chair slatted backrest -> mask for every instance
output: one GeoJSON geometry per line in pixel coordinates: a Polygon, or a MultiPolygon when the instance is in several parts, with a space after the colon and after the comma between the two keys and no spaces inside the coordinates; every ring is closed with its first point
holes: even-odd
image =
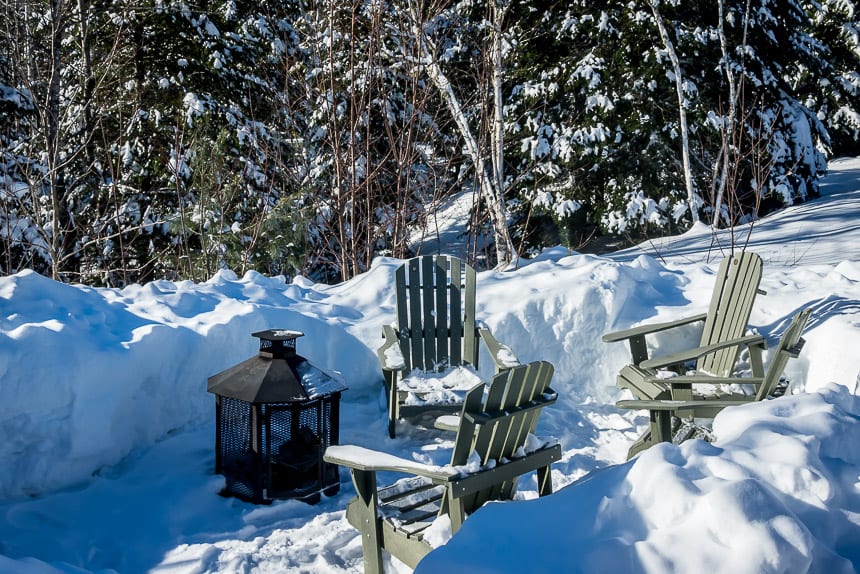
{"type": "MultiPolygon", "coordinates": [[[[725,258],[720,264],[700,344],[702,346],[741,337],[745,334],[762,275],[762,259],[753,252],[744,251],[725,258]]],[[[710,373],[716,376],[731,376],[737,360],[738,347],[731,347],[714,352],[699,358],[696,367],[697,371],[710,373]]]]}
{"type": "MultiPolygon", "coordinates": [[[[542,407],[548,403],[544,398],[544,394],[552,391],[549,387],[554,370],[550,362],[538,361],[511,368],[494,376],[488,386],[481,384],[470,390],[465,401],[451,462],[452,466],[464,465],[473,451],[477,453],[482,466],[492,460],[511,459],[520,448],[525,446],[528,435],[535,430],[542,407]]],[[[515,481],[493,485],[473,495],[464,501],[465,512],[469,513],[483,505],[486,501],[511,497],[516,485],[515,481]]]]}
{"type": "Polygon", "coordinates": [[[756,394],[756,400],[763,400],[773,393],[786,366],[789,359],[797,357],[805,342],[801,336],[812,310],[808,308],[796,314],[782,336],[762,382],[756,394]]]}
{"type": "Polygon", "coordinates": [[[477,349],[475,337],[475,269],[456,258],[442,255],[428,255],[410,259],[395,271],[397,318],[401,350],[409,370],[416,368],[427,371],[433,371],[445,366],[458,366],[466,363],[475,364],[477,349]]]}

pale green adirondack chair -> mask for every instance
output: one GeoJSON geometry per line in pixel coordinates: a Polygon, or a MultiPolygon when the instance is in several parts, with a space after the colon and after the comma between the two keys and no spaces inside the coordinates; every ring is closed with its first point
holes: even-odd
{"type": "MultiPolygon", "coordinates": [[[[718,412],[727,407],[766,399],[774,393],[789,359],[798,357],[805,342],[801,335],[810,315],[811,309],[804,309],[795,315],[781,338],[766,372],[763,368],[761,353],[767,346],[763,335],[753,335],[704,347],[674,356],[677,361],[685,361],[691,357],[733,347],[749,349],[752,377],[717,376],[704,372],[694,372],[671,378],[660,378],[654,375],[642,379],[641,383],[670,389],[666,395],[671,396],[671,389],[677,387],[687,390],[694,385],[706,385],[711,392],[702,394],[691,393],[687,400],[678,400],[670,398],[623,400],[616,403],[619,408],[649,410],[650,416],[650,427],[629,450],[628,459],[654,444],[672,441],[672,415],[676,413],[695,418],[713,418],[718,412]],[[740,392],[722,392],[722,385],[741,385],[753,388],[754,392],[748,394],[740,392]]],[[[645,361],[640,365],[647,368],[650,361],[645,361]]]]}
{"type": "MultiPolygon", "coordinates": [[[[620,388],[630,389],[638,399],[673,398],[690,398],[689,389],[672,389],[657,385],[643,383],[659,368],[673,367],[681,372],[682,366],[672,357],[668,362],[655,358],[649,360],[645,336],[697,322],[704,321],[703,331],[697,349],[740,338],[745,334],[756,293],[763,293],[759,288],[762,272],[762,259],[753,252],[744,251],[725,258],[719,266],[709,308],[707,313],[669,322],[640,326],[625,330],[606,334],[602,338],[604,342],[629,341],[633,366],[624,367],[617,378],[616,383],[620,388]],[[649,367],[642,364],[647,360],[649,367]]],[[[695,370],[725,377],[732,376],[739,350],[737,344],[712,348],[709,352],[691,357],[696,360],[695,370]]]]}
{"type": "Polygon", "coordinates": [[[499,343],[487,328],[479,327],[475,317],[475,292],[476,274],[473,268],[459,259],[442,255],[428,255],[410,259],[395,271],[397,324],[383,326],[384,343],[377,351],[384,378],[388,403],[388,434],[394,439],[396,420],[429,413],[458,412],[468,388],[479,382],[478,374],[479,340],[484,342],[497,372],[519,363],[510,348],[499,343]],[[450,378],[461,385],[444,389],[438,376],[449,369],[461,367],[466,376],[450,378]]]}
{"type": "Polygon", "coordinates": [[[323,457],[327,462],[349,467],[358,496],[348,503],[347,520],[361,532],[366,573],[382,573],[382,553],[383,549],[413,568],[433,548],[423,534],[439,515],[449,515],[452,533],[459,529],[467,516],[489,500],[510,499],[514,493],[518,477],[536,470],[539,496],[552,493],[550,465],[561,458],[561,447],[554,441],[542,441],[533,435],[541,410],[556,401],[556,394],[549,386],[553,372],[552,364],[541,361],[515,367],[495,375],[488,386],[481,383],[468,392],[457,422],[457,432],[450,466],[432,466],[354,446],[330,446],[323,457]],[[377,489],[377,472],[394,472],[414,475],[385,488],[377,489]],[[480,468],[471,464],[477,458],[480,468]]]}

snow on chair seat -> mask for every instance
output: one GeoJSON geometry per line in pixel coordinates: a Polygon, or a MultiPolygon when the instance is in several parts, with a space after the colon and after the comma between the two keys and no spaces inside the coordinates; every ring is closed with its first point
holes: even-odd
{"type": "Polygon", "coordinates": [[[480,325],[475,318],[476,297],[475,292],[476,274],[473,268],[457,258],[443,255],[429,255],[412,258],[396,269],[395,277],[397,325],[383,325],[384,344],[376,351],[382,371],[388,405],[388,433],[394,439],[396,422],[432,412],[439,414],[457,412],[470,385],[458,385],[457,389],[446,388],[438,375],[460,367],[474,370],[478,367],[479,341],[483,343],[494,363],[495,373],[519,364],[510,348],[498,342],[487,328],[480,325]],[[423,382],[418,381],[422,374],[427,376],[423,382]]]}

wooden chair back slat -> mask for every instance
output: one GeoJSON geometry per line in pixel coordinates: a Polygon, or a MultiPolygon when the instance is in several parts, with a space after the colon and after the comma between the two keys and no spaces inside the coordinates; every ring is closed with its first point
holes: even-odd
{"type": "Polygon", "coordinates": [[[436,295],[438,288],[434,262],[432,258],[425,257],[420,260],[421,266],[421,288],[420,292],[422,312],[419,319],[421,326],[421,337],[424,349],[424,362],[421,368],[431,371],[435,371],[440,358],[437,352],[436,327],[436,322],[444,323],[446,318],[435,313],[436,295]]]}
{"type": "Polygon", "coordinates": [[[413,338],[409,334],[409,310],[407,301],[406,278],[407,266],[400,266],[395,273],[397,321],[399,331],[398,336],[401,352],[405,362],[407,371],[412,369],[414,364],[412,358],[413,354],[412,345],[413,338]]]}
{"type": "Polygon", "coordinates": [[[467,265],[463,265],[464,268],[462,274],[458,272],[456,277],[460,278],[463,297],[463,306],[457,316],[458,323],[462,318],[463,324],[459,331],[461,331],[463,355],[461,360],[477,366],[478,356],[478,342],[476,336],[476,274],[475,269],[467,265]]]}
{"type": "Polygon", "coordinates": [[[413,259],[408,262],[408,283],[407,287],[408,295],[408,308],[409,318],[408,329],[410,340],[410,344],[412,359],[412,368],[425,369],[425,361],[423,343],[422,339],[423,329],[421,302],[420,260],[413,259]]]}
{"type": "Polygon", "coordinates": [[[462,342],[464,337],[470,337],[474,340],[474,335],[465,330],[465,325],[463,321],[463,311],[464,290],[468,295],[468,291],[475,288],[464,283],[462,278],[464,265],[467,271],[472,268],[462,263],[459,259],[449,258],[450,270],[450,332],[451,364],[456,365],[467,363],[474,363],[474,356],[463,353],[462,342]]]}
{"type": "Polygon", "coordinates": [[[448,286],[449,280],[448,257],[436,256],[434,269],[436,285],[435,292],[435,311],[437,319],[435,335],[437,354],[437,361],[446,365],[457,364],[452,362],[451,355],[454,348],[460,345],[453,345],[449,333],[449,322],[453,323],[458,314],[452,306],[449,314],[449,295],[450,291],[448,286]]]}
{"type": "MultiPolygon", "coordinates": [[[[473,449],[474,438],[476,431],[476,426],[473,421],[466,418],[461,417],[460,424],[452,453],[451,466],[461,466],[466,464],[473,449]]],[[[480,412],[486,384],[482,383],[469,390],[465,396],[462,413],[480,412]]]]}

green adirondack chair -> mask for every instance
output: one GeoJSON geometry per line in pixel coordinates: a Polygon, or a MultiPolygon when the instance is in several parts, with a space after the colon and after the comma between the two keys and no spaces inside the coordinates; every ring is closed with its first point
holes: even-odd
{"type": "Polygon", "coordinates": [[[428,255],[410,259],[395,271],[397,324],[383,326],[384,343],[377,352],[382,369],[388,404],[388,434],[394,439],[396,421],[427,413],[453,413],[459,410],[467,390],[480,381],[477,374],[480,340],[485,344],[497,372],[519,363],[510,348],[499,343],[487,328],[477,326],[475,315],[475,269],[456,258],[442,255],[428,255]],[[461,384],[446,388],[440,381],[440,374],[459,367],[465,376],[449,378],[461,384]]]}
{"type": "Polygon", "coordinates": [[[348,503],[347,520],[361,532],[366,573],[382,573],[382,553],[383,549],[413,568],[433,548],[423,534],[438,516],[448,515],[453,533],[459,529],[467,516],[489,500],[509,499],[513,497],[518,477],[531,471],[536,471],[540,497],[552,493],[550,465],[561,458],[561,447],[553,441],[535,440],[533,433],[542,409],[556,401],[556,394],[549,386],[553,371],[552,364],[540,361],[514,367],[493,376],[489,385],[481,383],[468,392],[457,423],[457,431],[450,466],[432,466],[354,446],[330,446],[324,456],[326,462],[349,467],[357,496],[348,503]],[[377,485],[377,472],[395,472],[413,475],[380,490],[377,485]]]}
{"type": "MultiPolygon", "coordinates": [[[[801,335],[810,315],[811,309],[804,309],[795,315],[781,338],[766,372],[763,368],[761,353],[767,346],[763,336],[755,335],[704,347],[674,356],[677,361],[685,361],[692,357],[731,347],[749,349],[751,377],[718,376],[705,372],[694,372],[671,378],[663,378],[653,375],[643,377],[639,372],[627,373],[628,378],[639,379],[641,385],[653,385],[666,390],[662,398],[646,400],[638,399],[617,401],[616,406],[627,409],[649,410],[650,426],[629,450],[628,459],[654,444],[672,441],[672,416],[676,413],[695,418],[713,418],[718,412],[727,407],[766,399],[774,393],[789,359],[798,357],[805,342],[801,335]],[[690,394],[690,399],[680,400],[671,398],[673,388],[681,388],[688,392],[693,385],[701,385],[711,391],[706,393],[690,394]],[[724,385],[738,385],[753,388],[751,393],[721,391],[724,385]]],[[[650,361],[644,361],[640,367],[648,368],[650,361]]],[[[635,366],[626,368],[635,371],[635,366]]]]}
{"type": "MultiPolygon", "coordinates": [[[[628,341],[631,350],[632,364],[621,371],[616,381],[617,386],[631,390],[637,398],[649,400],[667,397],[667,389],[659,385],[646,384],[642,381],[651,376],[655,369],[670,368],[682,372],[683,366],[672,357],[662,360],[658,358],[649,359],[645,336],[682,326],[704,321],[703,331],[696,349],[740,338],[745,334],[756,293],[763,293],[759,288],[762,272],[762,259],[753,252],[744,251],[724,258],[719,266],[708,312],[675,321],[640,326],[625,330],[606,334],[602,338],[604,342],[628,341]],[[650,367],[643,367],[646,360],[650,367]]],[[[739,350],[737,345],[712,347],[707,353],[693,356],[696,361],[695,370],[725,377],[731,376],[735,367],[739,350]]],[[[690,398],[689,390],[678,387],[671,398],[690,398]]]]}

